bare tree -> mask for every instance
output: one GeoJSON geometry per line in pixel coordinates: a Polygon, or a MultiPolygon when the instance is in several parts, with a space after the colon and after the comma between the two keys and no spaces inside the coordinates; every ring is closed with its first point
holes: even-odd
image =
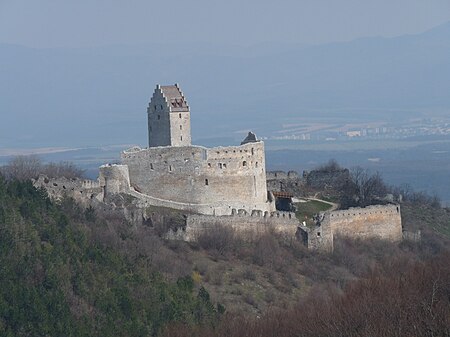
{"type": "Polygon", "coordinates": [[[364,207],[373,204],[381,203],[384,196],[385,196],[388,190],[381,176],[377,171],[375,174],[370,174],[370,172],[360,167],[357,167],[352,169],[349,181],[345,184],[341,198],[341,208],[356,207],[354,206],[364,207]]]}
{"type": "Polygon", "coordinates": [[[17,179],[22,181],[25,180],[38,178],[39,174],[43,174],[50,178],[54,178],[65,177],[69,179],[84,177],[84,170],[77,167],[72,163],[63,161],[58,163],[54,163],[42,164],[41,159],[36,155],[20,155],[14,157],[7,165],[0,168],[0,173],[2,173],[6,179],[17,179]]]}
{"type": "Polygon", "coordinates": [[[36,178],[39,174],[42,169],[42,165],[41,161],[38,156],[34,155],[30,155],[26,156],[21,155],[15,157],[10,161],[8,165],[2,167],[2,173],[6,179],[11,179],[26,180],[36,178]]]}

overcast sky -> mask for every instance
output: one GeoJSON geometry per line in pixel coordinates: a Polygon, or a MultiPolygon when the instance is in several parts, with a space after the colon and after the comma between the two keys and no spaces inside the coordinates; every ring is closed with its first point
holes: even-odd
{"type": "Polygon", "coordinates": [[[12,43],[35,47],[69,47],[92,46],[115,44],[145,44],[170,42],[175,43],[210,42],[222,45],[230,44],[248,46],[268,42],[317,44],[327,42],[349,40],[360,37],[371,36],[393,36],[423,31],[450,20],[450,0],[182,0],[0,0],[0,43],[12,43]]]}

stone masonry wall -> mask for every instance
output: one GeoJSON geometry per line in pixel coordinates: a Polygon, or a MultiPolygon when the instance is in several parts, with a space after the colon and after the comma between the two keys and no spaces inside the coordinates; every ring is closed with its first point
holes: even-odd
{"type": "Polygon", "coordinates": [[[43,175],[40,175],[38,179],[33,182],[34,186],[38,188],[45,188],[50,198],[55,200],[59,200],[65,196],[72,198],[84,206],[87,207],[93,199],[99,201],[103,200],[103,189],[98,181],[94,181],[85,179],[70,179],[64,178],[50,179],[43,175]]]}
{"type": "Polygon", "coordinates": [[[305,179],[301,176],[295,171],[283,172],[285,171],[267,171],[267,189],[270,191],[280,191],[292,193],[296,196],[302,196],[306,193],[305,186],[305,179]]]}
{"type": "Polygon", "coordinates": [[[372,238],[378,238],[394,242],[402,240],[402,229],[400,205],[376,205],[363,208],[351,208],[347,210],[343,210],[328,212],[324,212],[319,214],[317,226],[313,228],[301,227],[300,231],[302,235],[304,243],[311,249],[316,249],[333,250],[333,241],[336,236],[367,239],[372,238]]]}
{"type": "Polygon", "coordinates": [[[148,196],[177,203],[206,205],[211,204],[221,204],[228,207],[229,211],[225,214],[231,214],[231,208],[244,209],[249,212],[253,210],[272,211],[273,207],[267,200],[267,194],[265,170],[264,144],[260,141],[239,146],[229,147],[206,148],[198,146],[180,147],[160,147],[144,149],[134,148],[122,153],[122,163],[128,165],[131,185],[136,191],[148,196]]]}
{"type": "Polygon", "coordinates": [[[331,226],[334,235],[346,236],[364,238],[375,237],[391,241],[400,241],[402,238],[402,230],[400,209],[400,205],[376,205],[363,208],[351,208],[348,210],[342,210],[322,213],[324,218],[320,221],[323,226],[331,226]]]}
{"type": "Polygon", "coordinates": [[[207,231],[222,226],[228,228],[232,228],[236,233],[249,240],[251,240],[264,233],[269,231],[273,231],[280,234],[288,239],[294,239],[299,225],[294,213],[282,212],[274,212],[269,215],[261,213],[255,212],[251,215],[246,214],[225,216],[212,216],[191,214],[187,216],[185,229],[173,233],[169,233],[168,238],[179,239],[187,241],[196,241],[198,237],[207,231]]]}

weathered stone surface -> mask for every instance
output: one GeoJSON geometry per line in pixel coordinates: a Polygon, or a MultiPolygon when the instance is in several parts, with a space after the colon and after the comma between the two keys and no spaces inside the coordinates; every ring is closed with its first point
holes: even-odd
{"type": "Polygon", "coordinates": [[[370,206],[363,208],[351,208],[347,210],[343,210],[319,213],[317,226],[313,229],[302,227],[301,229],[304,241],[310,249],[318,249],[333,250],[333,240],[335,236],[339,236],[365,239],[374,238],[382,239],[394,242],[402,240],[403,235],[402,230],[400,205],[380,205],[370,206]]]}
{"type": "Polygon", "coordinates": [[[278,233],[287,239],[294,239],[299,225],[294,213],[284,212],[274,212],[269,216],[264,218],[263,213],[251,215],[244,215],[238,216],[234,215],[224,216],[215,216],[192,214],[187,215],[186,223],[186,227],[176,232],[170,233],[168,237],[188,241],[197,241],[198,237],[207,231],[216,227],[221,226],[231,228],[240,236],[250,241],[265,233],[270,232],[278,233]]]}
{"type": "Polygon", "coordinates": [[[162,86],[158,85],[155,90],[147,110],[148,116],[148,125],[149,147],[166,146],[191,146],[190,117],[190,111],[186,100],[178,85],[176,84],[172,86],[162,86]]]}

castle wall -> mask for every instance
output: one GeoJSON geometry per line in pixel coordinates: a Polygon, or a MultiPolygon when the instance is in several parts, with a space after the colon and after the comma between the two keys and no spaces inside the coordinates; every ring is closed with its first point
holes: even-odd
{"type": "Polygon", "coordinates": [[[129,193],[130,189],[130,183],[128,167],[125,165],[102,165],[99,169],[99,178],[100,184],[104,189],[104,196],[116,194],[121,193],[129,193]]]}
{"type": "Polygon", "coordinates": [[[264,145],[261,141],[233,147],[220,147],[208,149],[200,146],[178,147],[160,147],[144,149],[131,149],[122,153],[122,163],[128,165],[131,185],[136,191],[149,196],[184,204],[221,205],[229,210],[224,214],[231,214],[232,208],[239,209],[244,209],[250,212],[255,209],[264,211],[271,210],[267,201],[267,194],[265,174],[264,145]]]}
{"type": "Polygon", "coordinates": [[[274,212],[271,214],[254,213],[253,215],[240,215],[218,216],[200,215],[192,214],[187,216],[186,225],[184,230],[169,234],[169,238],[173,238],[188,241],[196,241],[198,237],[207,231],[219,227],[232,228],[237,234],[249,240],[253,239],[264,233],[272,231],[280,234],[288,239],[292,240],[295,236],[299,225],[294,213],[282,212],[274,212]]]}
{"type": "Polygon", "coordinates": [[[301,196],[305,195],[305,181],[297,172],[293,171],[286,172],[282,171],[267,171],[267,189],[270,191],[282,191],[291,193],[297,196],[301,196]]]}
{"type": "Polygon", "coordinates": [[[37,188],[45,188],[50,198],[56,200],[60,200],[66,196],[72,198],[81,204],[86,207],[90,205],[91,201],[95,199],[99,201],[103,200],[103,189],[98,181],[94,181],[85,179],[68,179],[63,177],[61,178],[50,179],[43,175],[42,175],[32,183],[37,188]]]}
{"type": "Polygon", "coordinates": [[[393,242],[399,241],[403,238],[400,209],[400,205],[375,205],[364,208],[351,208],[347,210],[343,210],[320,213],[317,226],[313,228],[301,227],[300,232],[304,242],[310,249],[333,250],[333,240],[337,236],[366,239],[375,238],[381,239],[393,242]]]}
{"type": "Polygon", "coordinates": [[[334,235],[363,238],[371,238],[375,237],[391,241],[400,241],[402,238],[402,228],[401,221],[400,206],[396,205],[376,205],[363,208],[351,208],[348,210],[342,210],[322,213],[324,218],[321,221],[322,226],[331,226],[334,235]]]}

